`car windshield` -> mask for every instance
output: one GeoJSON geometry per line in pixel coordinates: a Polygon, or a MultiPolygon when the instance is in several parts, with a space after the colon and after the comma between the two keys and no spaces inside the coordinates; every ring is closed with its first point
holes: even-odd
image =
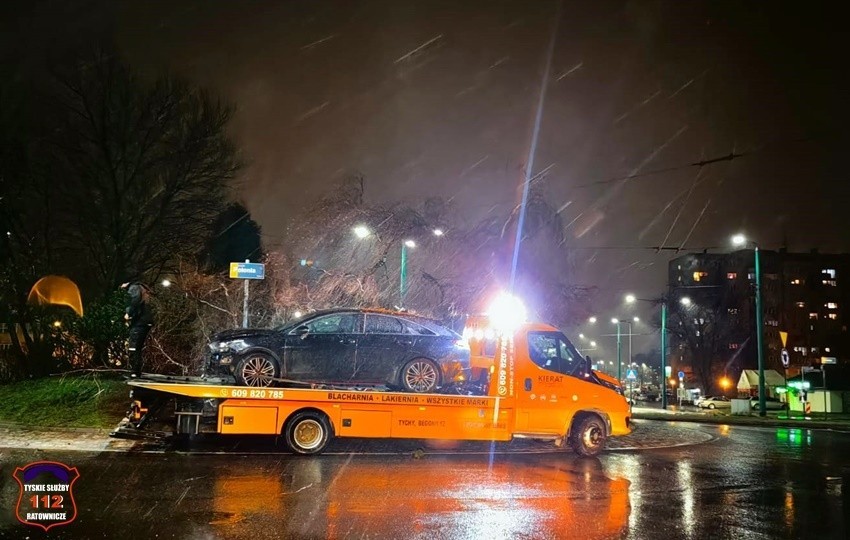
{"type": "Polygon", "coordinates": [[[555,372],[576,377],[582,377],[585,371],[585,363],[583,358],[570,341],[561,332],[529,332],[528,337],[529,356],[535,364],[544,369],[555,372]]]}

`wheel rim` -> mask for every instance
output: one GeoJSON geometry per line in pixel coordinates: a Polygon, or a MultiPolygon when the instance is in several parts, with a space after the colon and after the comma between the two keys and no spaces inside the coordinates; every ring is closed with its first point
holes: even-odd
{"type": "Polygon", "coordinates": [[[603,434],[601,429],[597,425],[593,425],[584,430],[583,437],[582,437],[585,447],[590,448],[595,448],[599,446],[603,438],[603,434]]]}
{"type": "Polygon", "coordinates": [[[246,360],[242,368],[242,377],[248,386],[263,387],[268,386],[273,382],[275,369],[273,363],[268,358],[256,356],[246,360]]]}
{"type": "Polygon", "coordinates": [[[317,420],[309,419],[300,422],[296,425],[293,431],[294,442],[301,448],[305,450],[310,450],[314,449],[320,445],[324,434],[324,430],[321,424],[317,420]]]}
{"type": "Polygon", "coordinates": [[[435,386],[437,379],[437,374],[435,368],[430,362],[424,361],[415,361],[409,365],[405,371],[405,382],[407,387],[417,392],[423,392],[431,389],[435,386]]]}

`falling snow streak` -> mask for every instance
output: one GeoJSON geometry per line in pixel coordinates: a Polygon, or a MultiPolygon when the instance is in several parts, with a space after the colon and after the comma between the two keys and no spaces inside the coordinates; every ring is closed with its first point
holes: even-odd
{"type": "Polygon", "coordinates": [[[498,60],[488,67],[488,70],[491,70],[499,66],[510,59],[510,56],[504,56],[498,60]]]}
{"type": "Polygon", "coordinates": [[[574,72],[578,70],[583,66],[583,62],[579,62],[579,63],[568,70],[559,76],[556,80],[556,81],[560,81],[574,72]]]}
{"type": "Polygon", "coordinates": [[[332,34],[313,42],[303,46],[299,49],[304,50],[308,50],[318,45],[326,42],[330,40],[335,38],[338,34],[332,34]]]}
{"type": "Polygon", "coordinates": [[[685,83],[674,92],[670,95],[669,95],[667,99],[671,99],[673,98],[693,84],[697,80],[701,78],[707,74],[709,70],[706,69],[696,77],[692,78],[685,83]]]}
{"type": "Polygon", "coordinates": [[[411,58],[418,53],[422,51],[439,40],[444,36],[440,34],[436,36],[396,59],[394,62],[396,64],[411,58]]]}
{"type": "Polygon", "coordinates": [[[320,105],[311,109],[307,111],[296,119],[295,122],[296,124],[301,122],[313,116],[327,107],[330,103],[328,100],[320,105]]]}
{"type": "Polygon", "coordinates": [[[615,119],[614,122],[615,125],[646,105],[661,93],[661,90],[659,89],[632,109],[615,119]]]}

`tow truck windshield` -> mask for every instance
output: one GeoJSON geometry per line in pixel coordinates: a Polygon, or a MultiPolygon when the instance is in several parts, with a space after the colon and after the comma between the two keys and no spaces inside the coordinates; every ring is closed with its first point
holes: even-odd
{"type": "Polygon", "coordinates": [[[559,332],[530,332],[528,336],[529,356],[535,364],[544,369],[562,374],[580,378],[584,377],[586,370],[586,361],[567,338],[559,332]]]}

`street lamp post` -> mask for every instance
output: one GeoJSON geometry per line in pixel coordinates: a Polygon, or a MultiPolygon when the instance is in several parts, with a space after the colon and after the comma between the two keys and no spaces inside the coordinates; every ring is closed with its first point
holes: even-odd
{"type": "MultiPolygon", "coordinates": [[[[667,315],[668,311],[667,298],[657,299],[642,299],[637,298],[632,294],[628,294],[625,298],[626,303],[633,303],[639,300],[649,302],[661,304],[661,349],[660,353],[661,357],[661,377],[662,381],[661,388],[661,397],[662,409],[666,409],[668,404],[666,388],[667,384],[666,367],[667,363],[667,315]]],[[[690,298],[684,297],[679,301],[686,306],[690,305],[690,298]]]]}
{"type": "MultiPolygon", "coordinates": [[[[753,245],[754,251],[755,295],[756,323],[757,360],[758,362],[758,384],[759,406],[759,416],[766,417],[766,397],[763,341],[763,320],[761,290],[760,251],[758,246],[755,242],[749,241],[753,245]]],[[[737,234],[731,239],[734,246],[742,246],[748,243],[748,241],[743,234],[737,234]]]]}
{"type": "Polygon", "coordinates": [[[618,380],[622,380],[622,362],[621,358],[622,354],[622,341],[621,324],[629,324],[629,331],[628,335],[629,339],[629,356],[628,363],[631,364],[632,360],[632,340],[633,330],[632,323],[629,321],[622,320],[618,318],[613,318],[611,322],[617,324],[617,342],[618,380]]]}
{"type": "Polygon", "coordinates": [[[401,251],[400,271],[399,304],[400,309],[404,307],[406,292],[407,294],[407,248],[413,248],[417,246],[413,240],[406,240],[402,242],[401,251]]]}

